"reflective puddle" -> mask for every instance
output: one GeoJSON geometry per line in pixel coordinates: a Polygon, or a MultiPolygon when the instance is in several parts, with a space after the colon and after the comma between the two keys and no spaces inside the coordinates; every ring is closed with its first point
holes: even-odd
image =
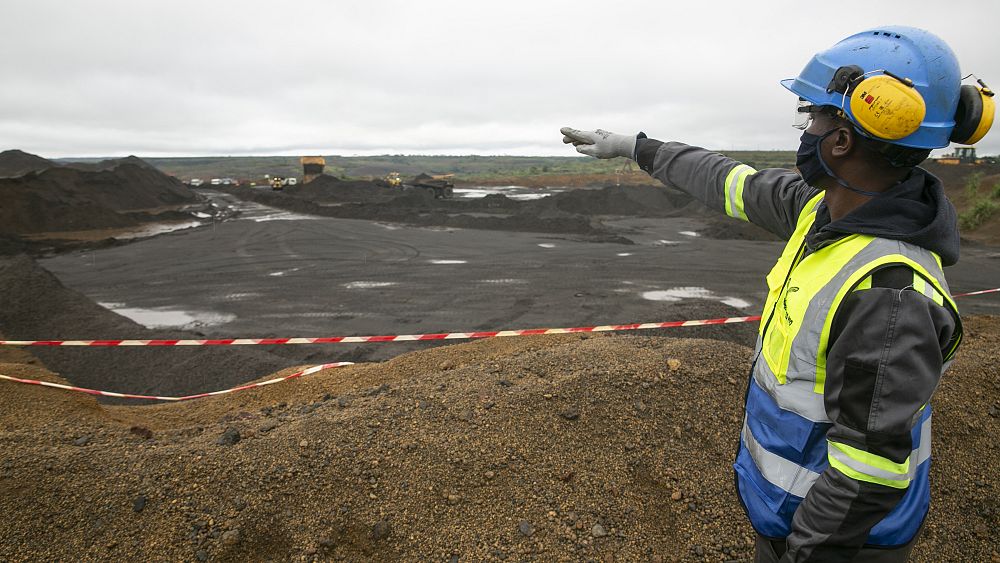
{"type": "Polygon", "coordinates": [[[752,305],[748,302],[740,298],[729,296],[718,296],[713,292],[703,287],[679,287],[666,290],[645,291],[641,295],[643,299],[654,301],[659,301],[676,302],[685,299],[702,299],[718,301],[736,308],[747,308],[752,305]]]}
{"type": "Polygon", "coordinates": [[[118,314],[128,318],[148,328],[168,328],[191,329],[228,323],[236,319],[235,315],[223,313],[203,311],[186,311],[167,308],[143,308],[127,307],[119,303],[98,303],[102,306],[118,314]]]}
{"type": "Polygon", "coordinates": [[[355,281],[344,284],[344,287],[348,289],[366,289],[388,287],[396,285],[395,282],[362,281],[361,281],[355,281]]]}

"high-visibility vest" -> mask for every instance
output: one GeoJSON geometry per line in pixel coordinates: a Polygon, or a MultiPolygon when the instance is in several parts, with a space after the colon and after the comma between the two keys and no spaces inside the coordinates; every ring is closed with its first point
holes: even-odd
{"type": "MultiPolygon", "coordinates": [[[[767,277],[769,291],[761,321],[740,444],[735,466],[739,494],[754,528],[765,537],[784,538],[790,533],[793,514],[816,480],[831,465],[853,479],[907,490],[899,504],[871,530],[866,543],[885,546],[904,545],[916,535],[929,507],[929,476],[931,436],[931,406],[926,404],[914,417],[911,434],[913,449],[908,459],[901,463],[826,439],[831,425],[823,402],[830,329],[839,306],[850,293],[871,287],[871,274],[882,267],[904,265],[913,270],[913,289],[958,314],[945,282],[939,257],[931,251],[903,242],[859,234],[848,235],[804,257],[806,235],[815,219],[822,192],[807,204],[782,255],[767,277]]],[[[960,324],[949,350],[943,350],[946,370],[962,336],[960,324]]]]}

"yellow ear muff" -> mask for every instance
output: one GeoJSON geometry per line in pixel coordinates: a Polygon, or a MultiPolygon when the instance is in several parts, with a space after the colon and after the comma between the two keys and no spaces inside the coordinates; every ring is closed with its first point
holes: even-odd
{"type": "Polygon", "coordinates": [[[881,139],[892,140],[902,139],[918,130],[926,112],[926,107],[923,99],[916,89],[896,77],[885,74],[866,78],[850,90],[850,110],[855,120],[863,129],[881,139]]]}
{"type": "Polygon", "coordinates": [[[995,113],[995,104],[992,91],[985,87],[979,88],[972,85],[962,85],[955,119],[956,123],[951,136],[950,140],[959,144],[972,145],[982,139],[991,128],[995,113]]]}

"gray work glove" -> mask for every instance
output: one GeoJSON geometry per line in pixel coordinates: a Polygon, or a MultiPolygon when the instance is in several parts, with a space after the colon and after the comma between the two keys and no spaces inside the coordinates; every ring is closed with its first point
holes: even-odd
{"type": "Polygon", "coordinates": [[[564,135],[563,142],[574,145],[579,153],[602,159],[608,159],[618,157],[634,158],[637,136],[616,134],[600,129],[593,131],[583,131],[563,126],[559,131],[564,135]]]}

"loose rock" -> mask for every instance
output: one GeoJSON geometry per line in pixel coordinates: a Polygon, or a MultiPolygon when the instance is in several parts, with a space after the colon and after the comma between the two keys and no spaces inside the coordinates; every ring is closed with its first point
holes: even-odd
{"type": "Polygon", "coordinates": [[[231,446],[237,443],[241,440],[241,436],[238,430],[231,428],[227,428],[224,432],[218,439],[216,442],[219,445],[227,446],[231,446]]]}
{"type": "Polygon", "coordinates": [[[371,531],[371,536],[373,540],[378,541],[385,539],[392,533],[391,524],[387,521],[383,520],[374,525],[371,531]]]}

